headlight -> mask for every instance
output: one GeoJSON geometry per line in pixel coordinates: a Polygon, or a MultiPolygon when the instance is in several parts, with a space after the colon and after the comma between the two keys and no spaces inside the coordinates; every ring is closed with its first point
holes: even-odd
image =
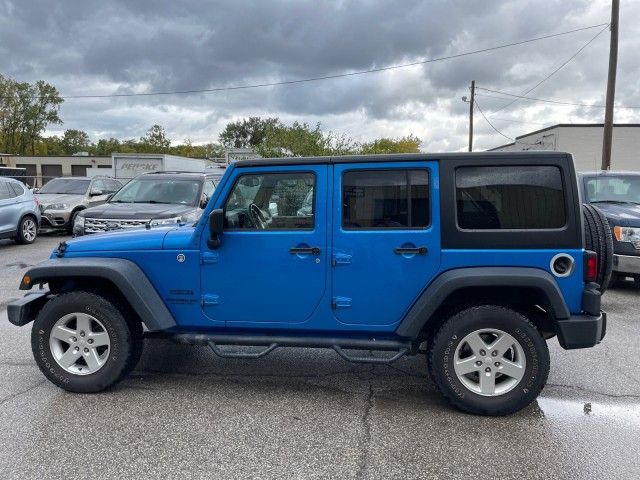
{"type": "Polygon", "coordinates": [[[169,225],[178,224],[178,222],[182,221],[182,216],[177,216],[179,217],[175,217],[163,219],[153,219],[148,223],[152,227],[158,226],[169,225]]]}
{"type": "Polygon", "coordinates": [[[69,205],[65,203],[53,203],[55,204],[50,204],[45,207],[45,210],[65,210],[69,209],[69,205]]]}
{"type": "Polygon", "coordinates": [[[620,242],[631,242],[635,244],[636,242],[640,242],[640,227],[625,227],[615,226],[613,230],[616,239],[620,242]]]}

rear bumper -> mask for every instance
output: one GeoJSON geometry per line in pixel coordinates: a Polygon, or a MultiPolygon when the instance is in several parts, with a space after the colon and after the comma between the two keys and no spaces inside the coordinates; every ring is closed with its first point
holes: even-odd
{"type": "Polygon", "coordinates": [[[614,255],[613,267],[613,271],[622,273],[631,274],[636,274],[640,275],[640,255],[636,256],[624,255],[618,255],[614,255]]]}
{"type": "Polygon", "coordinates": [[[49,290],[38,290],[36,291],[27,293],[23,298],[14,301],[8,304],[7,309],[7,314],[9,322],[17,326],[23,326],[33,321],[40,310],[48,300],[49,290]]]}
{"type": "Polygon", "coordinates": [[[572,315],[569,319],[561,320],[557,320],[557,334],[560,345],[565,349],[573,349],[593,347],[599,343],[604,337],[606,333],[606,329],[607,317],[605,312],[601,312],[597,315],[590,315],[586,314],[578,315],[572,315]]]}

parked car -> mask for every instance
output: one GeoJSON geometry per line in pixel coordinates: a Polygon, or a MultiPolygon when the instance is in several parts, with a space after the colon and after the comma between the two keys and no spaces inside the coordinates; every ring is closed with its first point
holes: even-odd
{"type": "Polygon", "coordinates": [[[104,204],[83,211],[77,216],[73,231],[74,237],[88,234],[109,232],[117,230],[194,222],[198,219],[212,194],[221,176],[219,172],[214,174],[179,172],[155,172],[141,174],[128,183],[104,204]]]}
{"type": "Polygon", "coordinates": [[[15,325],[33,324],[31,341],[36,362],[49,381],[71,392],[98,392],[117,382],[135,367],[143,348],[143,331],[185,344],[207,345],[220,357],[259,358],[282,346],[332,348],[346,361],[388,364],[406,355],[417,355],[426,344],[428,369],[439,390],[456,407],[475,414],[504,415],[521,409],[537,398],[549,375],[550,358],[546,340],[556,335],[563,349],[589,348],[602,341],[607,327],[596,280],[598,259],[595,253],[585,250],[578,186],[572,156],[557,152],[490,152],[482,153],[394,155],[245,160],[229,166],[197,223],[85,237],[62,242],[48,261],[30,268],[21,281],[23,291],[44,283],[48,286],[8,305],[8,319],[15,325]],[[260,351],[237,350],[235,345],[260,346],[260,351]],[[354,351],[382,351],[378,356],[354,351]],[[305,205],[307,198],[313,198],[310,212],[305,205]]]}
{"type": "Polygon", "coordinates": [[[26,244],[33,243],[37,236],[40,224],[41,218],[40,212],[37,201],[30,190],[22,182],[8,178],[0,177],[0,239],[13,238],[17,243],[26,244]]]}
{"type": "Polygon", "coordinates": [[[50,180],[36,192],[36,197],[40,203],[42,214],[43,228],[50,230],[66,230],[71,233],[75,219],[79,212],[87,208],[99,205],[107,201],[109,197],[119,190],[123,186],[120,182],[112,178],[104,176],[91,177],[61,177],[50,180]]]}
{"type": "Polygon", "coordinates": [[[628,277],[633,279],[640,288],[640,172],[622,172],[600,171],[580,174],[581,187],[584,202],[594,205],[604,214],[611,229],[614,253],[613,258],[613,271],[611,283],[628,277]]]}

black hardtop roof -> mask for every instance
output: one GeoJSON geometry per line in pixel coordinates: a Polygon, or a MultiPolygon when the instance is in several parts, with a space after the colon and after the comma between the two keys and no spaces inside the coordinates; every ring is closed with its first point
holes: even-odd
{"type": "Polygon", "coordinates": [[[259,166],[294,165],[326,164],[390,162],[431,161],[439,161],[469,159],[477,159],[479,163],[497,159],[502,160],[511,159],[517,161],[527,161],[540,162],[544,160],[564,158],[569,154],[565,152],[537,151],[523,151],[521,152],[469,152],[435,153],[389,154],[365,155],[328,156],[320,157],[299,157],[265,158],[245,160],[241,160],[234,163],[236,168],[259,166]]]}

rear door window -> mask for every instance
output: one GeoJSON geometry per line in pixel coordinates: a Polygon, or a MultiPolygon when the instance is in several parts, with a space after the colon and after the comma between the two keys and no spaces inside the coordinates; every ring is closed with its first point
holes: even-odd
{"type": "Polygon", "coordinates": [[[493,167],[459,167],[455,174],[456,187],[457,223],[459,228],[469,230],[489,230],[556,229],[564,227],[566,223],[565,201],[561,173],[559,168],[554,166],[497,166],[493,167]]]}
{"type": "Polygon", "coordinates": [[[430,224],[429,205],[429,177],[426,169],[395,169],[393,170],[368,170],[348,171],[344,173],[342,185],[342,228],[347,229],[404,229],[425,228],[430,224]]]}
{"type": "Polygon", "coordinates": [[[9,182],[4,181],[0,180],[0,200],[3,200],[13,198],[15,195],[13,191],[10,187],[9,182]]]}

